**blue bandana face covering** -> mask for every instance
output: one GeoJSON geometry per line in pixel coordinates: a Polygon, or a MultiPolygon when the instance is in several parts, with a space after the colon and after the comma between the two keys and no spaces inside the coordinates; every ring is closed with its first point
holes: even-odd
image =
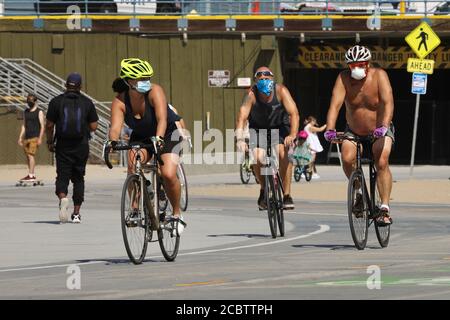
{"type": "Polygon", "coordinates": [[[262,79],[257,82],[257,90],[261,92],[267,96],[269,96],[273,90],[274,83],[273,80],[269,79],[262,79]]]}
{"type": "Polygon", "coordinates": [[[140,93],[145,93],[149,91],[150,91],[151,87],[150,79],[146,81],[139,81],[137,82],[137,86],[134,88],[140,93]]]}

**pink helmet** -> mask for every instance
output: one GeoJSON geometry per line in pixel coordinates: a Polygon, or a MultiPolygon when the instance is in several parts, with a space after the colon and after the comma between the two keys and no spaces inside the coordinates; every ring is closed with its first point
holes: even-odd
{"type": "Polygon", "coordinates": [[[303,139],[307,139],[308,135],[308,134],[305,130],[301,130],[297,135],[297,138],[303,139]]]}

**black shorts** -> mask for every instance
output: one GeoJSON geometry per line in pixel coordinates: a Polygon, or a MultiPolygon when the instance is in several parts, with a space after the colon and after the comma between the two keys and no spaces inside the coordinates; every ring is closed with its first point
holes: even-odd
{"type": "MultiPolygon", "coordinates": [[[[173,134],[176,129],[174,130],[170,130],[166,131],[166,135],[164,137],[164,146],[160,152],[161,156],[163,154],[171,153],[179,155],[182,148],[179,144],[182,142],[182,138],[178,134],[173,134]]],[[[129,143],[140,142],[146,144],[151,144],[151,137],[144,138],[134,137],[132,133],[129,143]]],[[[145,148],[148,152],[150,157],[152,157],[154,153],[153,148],[145,148]]]]}
{"type": "MultiPolygon", "coordinates": [[[[393,145],[395,142],[395,128],[393,123],[392,121],[385,136],[390,137],[392,140],[393,145]]],[[[345,130],[344,129],[344,134],[350,137],[353,137],[358,136],[358,135],[351,130],[347,123],[345,130]]],[[[365,138],[364,136],[360,136],[360,137],[364,139],[365,138]]]]}
{"type": "MultiPolygon", "coordinates": [[[[250,132],[249,147],[251,149],[258,148],[267,149],[267,132],[269,129],[258,129],[250,128],[250,132]]],[[[284,144],[284,140],[290,133],[290,127],[286,126],[282,126],[284,127],[270,129],[271,131],[271,135],[273,140],[271,140],[271,146],[275,146],[279,144],[284,144]]]]}

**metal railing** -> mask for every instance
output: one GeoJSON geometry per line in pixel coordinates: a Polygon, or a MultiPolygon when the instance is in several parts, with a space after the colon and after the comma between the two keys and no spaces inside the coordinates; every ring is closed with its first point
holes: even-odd
{"type": "Polygon", "coordinates": [[[75,14],[86,15],[140,15],[163,16],[172,15],[176,16],[195,15],[309,15],[330,15],[335,14],[348,15],[372,14],[378,11],[382,14],[402,15],[409,14],[424,15],[449,14],[449,1],[429,1],[425,0],[391,1],[382,0],[370,1],[350,1],[346,0],[324,1],[307,0],[303,1],[285,0],[286,1],[274,0],[181,0],[176,1],[160,0],[60,0],[56,1],[50,0],[0,0],[0,15],[11,16],[71,15],[75,14]]]}
{"type": "MultiPolygon", "coordinates": [[[[29,59],[5,59],[0,57],[0,106],[8,108],[10,110],[25,110],[26,106],[26,95],[33,92],[38,98],[38,104],[42,110],[47,111],[50,100],[65,91],[65,81],[33,61],[29,59]]],[[[107,139],[110,121],[109,106],[96,100],[83,92],[81,93],[92,100],[96,108],[99,118],[98,127],[90,141],[91,154],[98,159],[102,159],[102,150],[103,142],[107,139]]]]}

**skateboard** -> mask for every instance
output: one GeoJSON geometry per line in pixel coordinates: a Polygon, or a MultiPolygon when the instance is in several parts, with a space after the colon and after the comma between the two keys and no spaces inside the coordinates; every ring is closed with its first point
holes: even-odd
{"type": "Polygon", "coordinates": [[[44,184],[42,180],[26,181],[20,180],[16,183],[16,187],[36,186],[43,186],[44,184]]]}

